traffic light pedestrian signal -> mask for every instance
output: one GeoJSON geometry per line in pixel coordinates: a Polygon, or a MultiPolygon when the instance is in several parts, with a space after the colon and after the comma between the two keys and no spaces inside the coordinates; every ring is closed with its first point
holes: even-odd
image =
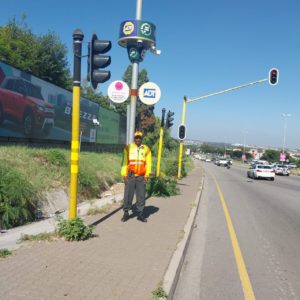
{"type": "Polygon", "coordinates": [[[173,126],[174,117],[173,119],[173,117],[175,113],[170,111],[168,111],[166,121],[166,127],[169,128],[173,126]]]}
{"type": "Polygon", "coordinates": [[[111,57],[103,54],[107,52],[111,49],[111,41],[102,40],[98,40],[97,34],[93,34],[91,41],[89,42],[88,51],[88,74],[87,78],[91,83],[94,89],[96,89],[99,83],[103,83],[110,79],[110,71],[102,70],[98,70],[107,67],[111,62],[111,57]]]}
{"type": "Polygon", "coordinates": [[[179,128],[179,132],[178,136],[179,134],[179,139],[183,140],[184,139],[185,139],[186,132],[186,128],[185,125],[180,125],[179,128]]]}
{"type": "Polygon", "coordinates": [[[274,68],[275,69],[271,69],[269,72],[269,84],[272,85],[276,85],[278,82],[279,74],[279,70],[274,68]]]}

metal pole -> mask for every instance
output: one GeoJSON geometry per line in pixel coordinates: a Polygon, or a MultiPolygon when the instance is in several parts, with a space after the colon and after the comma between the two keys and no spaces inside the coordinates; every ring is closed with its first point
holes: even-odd
{"type": "Polygon", "coordinates": [[[268,81],[268,79],[264,79],[260,80],[253,82],[242,85],[235,87],[224,90],[210,94],[199,97],[192,99],[188,99],[187,101],[188,103],[201,100],[209,97],[214,96],[228,92],[238,89],[253,85],[260,83],[262,83],[268,81]]]}
{"type": "MultiPolygon", "coordinates": [[[[180,140],[179,151],[178,168],[178,178],[179,180],[182,176],[182,165],[183,147],[183,140],[180,140]]],[[[186,109],[187,99],[185,95],[183,102],[182,119],[182,125],[184,125],[186,112],[186,109]]]]}
{"type": "Polygon", "coordinates": [[[77,198],[78,176],[79,154],[80,141],[79,143],[80,114],[80,97],[81,75],[81,63],[82,47],[82,43],[84,36],[81,30],[78,29],[73,32],[74,61],[73,84],[73,91],[72,114],[72,133],[71,150],[70,189],[70,198],[69,215],[69,219],[74,219],[77,215],[77,198]]]}
{"type": "Polygon", "coordinates": [[[127,126],[126,129],[126,144],[129,144],[129,136],[130,120],[130,105],[127,105],[127,111],[126,126],[127,126]]]}
{"type": "MultiPolygon", "coordinates": [[[[138,82],[139,64],[138,62],[134,62],[133,64],[132,62],[132,71],[131,92],[130,112],[130,116],[129,137],[128,142],[131,143],[133,142],[134,133],[135,129],[136,107],[137,98],[138,90],[138,82]]],[[[142,0],[137,0],[136,5],[136,20],[140,20],[142,16],[142,0]]]]}
{"type": "Polygon", "coordinates": [[[292,115],[288,113],[289,114],[283,113],[282,115],[284,118],[284,128],[283,143],[282,151],[284,154],[285,149],[286,137],[287,121],[287,117],[289,117],[292,115]]]}

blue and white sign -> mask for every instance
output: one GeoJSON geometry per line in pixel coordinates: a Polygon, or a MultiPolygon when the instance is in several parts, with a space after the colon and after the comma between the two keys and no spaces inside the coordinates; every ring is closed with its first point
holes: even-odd
{"type": "Polygon", "coordinates": [[[161,96],[161,91],[159,87],[155,83],[151,82],[147,82],[142,85],[139,90],[139,97],[142,102],[147,105],[153,105],[159,101],[161,96]]]}

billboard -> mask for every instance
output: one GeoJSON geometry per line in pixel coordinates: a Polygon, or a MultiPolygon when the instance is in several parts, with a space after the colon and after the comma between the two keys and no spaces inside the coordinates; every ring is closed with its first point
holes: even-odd
{"type": "MultiPolygon", "coordinates": [[[[53,140],[71,141],[72,114],[72,93],[55,85],[40,79],[30,74],[17,69],[5,63],[0,61],[0,136],[4,137],[25,138],[33,138],[53,140]]],[[[125,144],[126,130],[126,121],[124,126],[124,117],[116,113],[103,108],[98,104],[81,97],[80,102],[80,129],[81,141],[85,142],[105,144],[125,144]],[[94,119],[98,120],[100,126],[95,125],[94,119]]]]}

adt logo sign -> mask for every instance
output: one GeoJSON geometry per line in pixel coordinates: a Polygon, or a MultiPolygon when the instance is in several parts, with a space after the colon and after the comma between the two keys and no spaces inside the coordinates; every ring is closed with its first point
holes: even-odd
{"type": "Polygon", "coordinates": [[[150,82],[147,82],[142,85],[139,90],[139,97],[142,102],[147,105],[152,105],[158,102],[161,96],[161,92],[159,86],[154,83],[150,82]]]}
{"type": "Polygon", "coordinates": [[[154,89],[145,88],[144,91],[144,97],[147,98],[155,98],[156,96],[156,90],[154,89]]]}

